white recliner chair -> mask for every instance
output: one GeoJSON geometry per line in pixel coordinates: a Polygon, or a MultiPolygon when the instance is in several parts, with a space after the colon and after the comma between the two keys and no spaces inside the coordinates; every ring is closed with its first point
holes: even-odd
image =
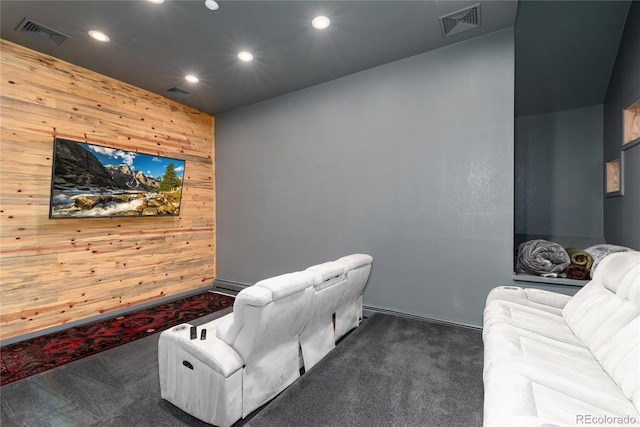
{"type": "Polygon", "coordinates": [[[159,363],[161,396],[179,408],[204,421],[219,426],[226,427],[255,410],[278,394],[299,377],[299,337],[305,322],[314,291],[313,287],[319,279],[317,274],[309,272],[295,272],[260,281],[253,286],[243,289],[236,297],[233,313],[200,326],[207,329],[206,340],[189,339],[189,325],[182,325],[163,332],[159,340],[159,363]]]}
{"type": "Polygon", "coordinates": [[[336,262],[346,263],[348,271],[347,274],[347,286],[341,303],[336,311],[335,340],[337,341],[341,338],[348,332],[359,325],[362,320],[363,306],[363,293],[371,271],[372,261],[372,256],[365,254],[353,254],[341,258],[336,262]]]}
{"type": "Polygon", "coordinates": [[[217,332],[217,336],[238,352],[245,362],[243,373],[243,418],[247,415],[267,402],[300,377],[299,362],[299,354],[300,350],[299,335],[304,325],[313,295],[313,286],[319,282],[317,276],[309,272],[295,272],[260,281],[253,286],[255,293],[260,289],[264,290],[260,300],[247,302],[238,306],[238,313],[234,304],[233,320],[226,331],[221,327],[217,332]]]}
{"type": "Polygon", "coordinates": [[[334,315],[341,303],[347,288],[347,278],[348,266],[346,262],[333,261],[309,267],[306,271],[317,275],[317,283],[314,287],[314,292],[305,325],[300,335],[300,341],[305,371],[310,369],[335,347],[334,315]]]}

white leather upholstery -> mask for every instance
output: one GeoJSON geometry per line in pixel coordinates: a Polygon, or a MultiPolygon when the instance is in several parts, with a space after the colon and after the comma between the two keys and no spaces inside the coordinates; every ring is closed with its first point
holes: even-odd
{"type": "Polygon", "coordinates": [[[261,281],[239,293],[234,304],[233,323],[230,327],[227,335],[221,338],[239,352],[245,362],[243,373],[243,418],[247,415],[274,397],[292,383],[299,377],[299,335],[305,322],[313,294],[313,287],[317,282],[317,276],[309,272],[294,272],[261,281]],[[244,298],[244,291],[260,293],[262,298],[244,298]]]}
{"type": "Polygon", "coordinates": [[[334,321],[333,317],[342,300],[347,287],[347,279],[348,265],[343,262],[334,261],[310,267],[306,271],[313,273],[317,276],[317,283],[314,287],[314,291],[311,304],[305,325],[300,335],[300,340],[305,370],[310,369],[335,347],[334,321]]]}
{"type": "Polygon", "coordinates": [[[608,256],[602,261],[593,279],[573,297],[538,290],[509,287],[495,288],[488,296],[485,310],[483,338],[485,344],[484,379],[485,387],[484,426],[558,426],[595,424],[620,425],[625,423],[640,423],[639,380],[640,350],[640,252],[628,252],[608,256]]]}
{"type": "Polygon", "coordinates": [[[341,262],[346,264],[348,269],[347,278],[347,287],[341,303],[336,311],[336,316],[335,333],[336,341],[342,337],[348,332],[359,325],[362,319],[363,305],[363,292],[370,274],[372,263],[372,256],[365,254],[354,254],[340,258],[337,262],[341,262]]]}
{"type": "Polygon", "coordinates": [[[361,296],[371,268],[371,256],[357,255],[340,260],[313,266],[305,271],[286,274],[261,281],[239,292],[234,303],[233,313],[203,325],[199,329],[207,328],[207,340],[189,339],[189,325],[185,324],[163,332],[160,336],[158,350],[162,397],[181,409],[210,424],[227,427],[269,401],[297,379],[300,374],[300,349],[302,353],[305,368],[310,369],[335,346],[333,318],[339,307],[349,306],[356,326],[363,310],[356,302],[361,296]],[[347,289],[351,291],[346,302],[347,289]]]}
{"type": "Polygon", "coordinates": [[[242,416],[242,372],[243,360],[235,350],[217,338],[213,332],[222,319],[217,319],[199,328],[208,328],[206,340],[190,340],[190,324],[179,325],[160,334],[158,348],[161,397],[179,408],[208,423],[225,427],[229,426],[242,416]]]}
{"type": "Polygon", "coordinates": [[[568,303],[563,311],[563,315],[574,334],[582,340],[606,372],[640,411],[640,252],[629,252],[624,254],[607,256],[600,264],[591,282],[587,285],[568,303]]]}

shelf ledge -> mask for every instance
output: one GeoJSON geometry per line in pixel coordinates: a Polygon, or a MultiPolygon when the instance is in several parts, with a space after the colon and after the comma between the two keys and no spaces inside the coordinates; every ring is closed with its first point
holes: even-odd
{"type": "Polygon", "coordinates": [[[559,278],[547,277],[531,275],[520,273],[514,273],[513,280],[517,282],[538,283],[557,285],[564,286],[582,287],[589,283],[589,280],[580,280],[564,278],[559,278]]]}

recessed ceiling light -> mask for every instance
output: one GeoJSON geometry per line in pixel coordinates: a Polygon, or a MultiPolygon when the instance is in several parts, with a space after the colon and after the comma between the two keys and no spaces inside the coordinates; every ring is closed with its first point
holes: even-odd
{"type": "Polygon", "coordinates": [[[250,52],[246,51],[240,51],[237,56],[240,60],[245,62],[249,62],[253,60],[253,56],[250,52]]]}
{"type": "Polygon", "coordinates": [[[186,80],[191,83],[197,83],[199,82],[199,78],[197,76],[189,74],[191,75],[185,75],[185,80],[186,80]]]}
{"type": "Polygon", "coordinates": [[[105,34],[99,31],[92,30],[88,32],[89,36],[90,36],[96,40],[102,42],[109,42],[110,38],[105,34]]]}
{"type": "Polygon", "coordinates": [[[325,16],[316,16],[312,21],[312,26],[317,29],[322,30],[327,28],[330,24],[330,19],[325,16]]]}
{"type": "Polygon", "coordinates": [[[150,2],[156,4],[160,4],[164,3],[165,0],[147,0],[150,2]]]}
{"type": "Polygon", "coordinates": [[[207,8],[213,11],[218,9],[219,7],[218,3],[216,1],[212,0],[205,0],[205,2],[204,3],[207,8]]]}

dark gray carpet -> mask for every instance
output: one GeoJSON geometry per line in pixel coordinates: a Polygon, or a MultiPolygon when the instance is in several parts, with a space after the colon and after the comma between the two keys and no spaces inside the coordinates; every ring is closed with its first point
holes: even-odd
{"type": "Polygon", "coordinates": [[[418,427],[457,426],[471,427],[482,425],[483,390],[482,374],[483,348],[480,330],[470,329],[381,314],[375,314],[348,336],[327,356],[257,414],[246,425],[250,427],[301,426],[309,427],[318,426],[414,426],[418,427]]]}
{"type": "MultiPolygon", "coordinates": [[[[116,426],[129,427],[154,426],[209,426],[161,399],[158,372],[157,346],[159,334],[155,334],[112,349],[0,387],[0,426],[5,427],[21,426],[30,427],[58,426],[63,427],[74,426],[83,427],[116,426]]],[[[232,307],[195,320],[192,324],[199,325],[231,312],[232,307]]]]}
{"type": "MultiPolygon", "coordinates": [[[[233,426],[270,427],[357,426],[481,426],[482,406],[482,344],[480,331],[448,326],[386,315],[376,314],[345,338],[328,356],[268,405],[233,426]]],[[[25,426],[77,426],[86,427],[109,426],[209,426],[160,399],[157,353],[157,334],[7,385],[0,388],[0,423],[2,427],[25,426]]],[[[231,311],[231,308],[191,322],[198,325],[231,311]]]]}

